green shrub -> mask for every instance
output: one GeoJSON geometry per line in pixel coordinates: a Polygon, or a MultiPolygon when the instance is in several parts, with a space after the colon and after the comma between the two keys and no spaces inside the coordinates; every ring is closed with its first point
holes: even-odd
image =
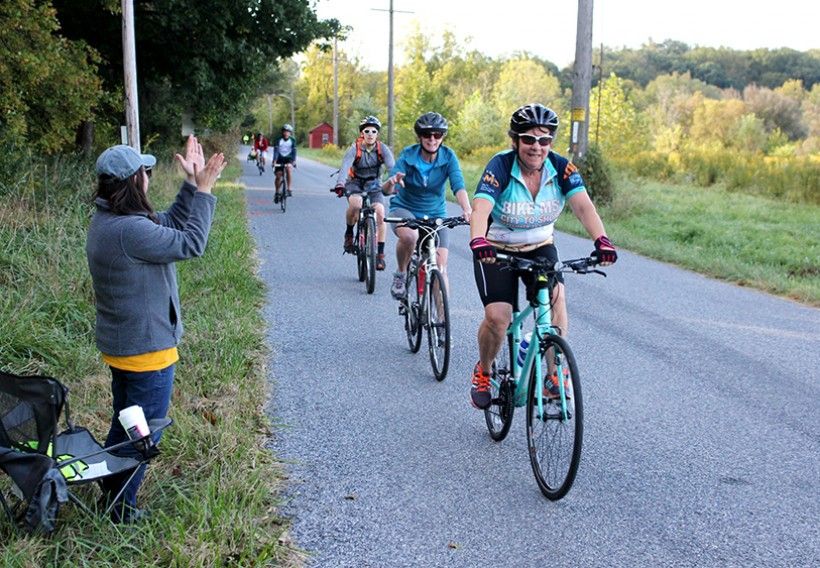
{"type": "Polygon", "coordinates": [[[591,144],[579,164],[580,172],[584,179],[587,190],[592,200],[598,204],[605,205],[612,202],[613,194],[613,184],[611,167],[597,144],[591,144]]]}
{"type": "Polygon", "coordinates": [[[668,154],[658,152],[642,151],[629,156],[622,160],[619,160],[619,164],[625,167],[630,171],[642,177],[664,180],[669,179],[675,175],[675,166],[670,162],[668,154]]]}

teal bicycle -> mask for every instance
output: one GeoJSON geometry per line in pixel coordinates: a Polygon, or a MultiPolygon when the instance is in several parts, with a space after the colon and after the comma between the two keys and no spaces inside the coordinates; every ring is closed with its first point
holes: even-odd
{"type": "Polygon", "coordinates": [[[527,290],[528,306],[522,311],[513,305],[513,319],[507,330],[507,338],[493,364],[491,375],[491,404],[485,411],[485,419],[491,438],[496,441],[502,441],[508,434],[516,407],[526,406],[526,436],[531,464],[539,489],[549,500],[558,500],[565,496],[573,484],[579,465],[583,439],[583,408],[580,378],[576,361],[568,343],[551,323],[551,299],[557,273],[606,274],[594,268],[598,263],[597,259],[590,257],[554,263],[543,259],[530,259],[498,253],[496,261],[521,274],[531,274],[536,285],[527,290]],[[535,319],[531,333],[523,334],[524,321],[531,316],[535,319]]]}

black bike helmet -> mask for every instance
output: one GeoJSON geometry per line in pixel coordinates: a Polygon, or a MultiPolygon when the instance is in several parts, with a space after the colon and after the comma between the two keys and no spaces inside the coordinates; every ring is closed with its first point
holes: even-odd
{"type": "Polygon", "coordinates": [[[363,118],[359,125],[359,131],[362,132],[365,127],[370,126],[374,126],[377,130],[381,130],[381,123],[377,117],[370,115],[363,118]]]}
{"type": "Polygon", "coordinates": [[[559,119],[556,113],[548,107],[538,103],[531,103],[518,108],[512,115],[510,121],[510,134],[520,134],[534,127],[543,127],[554,133],[559,124],[559,119]]]}
{"type": "Polygon", "coordinates": [[[425,132],[439,132],[446,133],[448,130],[448,124],[446,119],[438,113],[434,112],[427,112],[419,117],[414,124],[414,130],[417,136],[421,136],[425,132]]]}

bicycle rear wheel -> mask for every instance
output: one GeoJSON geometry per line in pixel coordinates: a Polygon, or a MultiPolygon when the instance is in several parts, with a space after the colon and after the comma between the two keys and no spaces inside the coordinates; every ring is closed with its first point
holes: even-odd
{"type": "Polygon", "coordinates": [[[513,340],[511,336],[507,337],[492,366],[490,390],[491,396],[491,406],[484,410],[485,419],[490,436],[495,441],[502,441],[507,435],[510,429],[515,408],[514,403],[515,384],[512,375],[512,344],[513,340]]]}
{"type": "Polygon", "coordinates": [[[407,270],[406,289],[405,329],[409,348],[412,353],[416,353],[420,350],[422,332],[422,328],[420,320],[421,306],[421,298],[419,293],[418,278],[418,268],[414,267],[411,260],[411,267],[407,270]]]}
{"type": "Polygon", "coordinates": [[[428,344],[430,359],[435,377],[438,381],[443,381],[446,377],[449,364],[451,339],[450,334],[449,308],[447,292],[443,276],[438,270],[433,270],[429,275],[429,295],[426,306],[428,334],[428,344]]]}
{"type": "Polygon", "coordinates": [[[527,398],[527,440],[532,468],[539,488],[549,500],[558,500],[565,496],[574,482],[580,461],[583,437],[583,410],[580,379],[575,359],[566,341],[560,337],[551,335],[543,339],[540,352],[542,377],[537,377],[534,364],[529,379],[529,390],[527,398]],[[565,412],[561,399],[544,396],[540,386],[546,383],[551,369],[563,378],[566,408],[565,412]]]}
{"type": "Polygon", "coordinates": [[[364,250],[366,275],[366,290],[368,294],[374,293],[376,278],[376,229],[375,220],[371,213],[365,219],[365,227],[364,250]]]}

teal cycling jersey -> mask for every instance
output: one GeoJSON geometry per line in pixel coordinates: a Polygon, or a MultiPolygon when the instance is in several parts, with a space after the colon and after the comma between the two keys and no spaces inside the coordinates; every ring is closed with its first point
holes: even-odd
{"type": "Polygon", "coordinates": [[[514,149],[494,155],[487,165],[476,189],[475,198],[486,199],[493,204],[487,238],[502,247],[506,245],[517,246],[543,243],[552,239],[554,223],[561,213],[567,199],[576,193],[586,190],[582,177],[567,159],[553,152],[549,153],[543,167],[539,190],[534,198],[523,180],[514,149]]]}
{"type": "Polygon", "coordinates": [[[391,200],[390,209],[405,209],[411,211],[417,219],[424,216],[435,217],[446,217],[445,183],[449,181],[453,194],[465,189],[465,183],[458,159],[453,151],[444,145],[440,146],[435,159],[432,163],[425,162],[422,157],[420,144],[416,144],[403,149],[390,174],[405,173],[404,187],[397,186],[398,193],[391,200]]]}

